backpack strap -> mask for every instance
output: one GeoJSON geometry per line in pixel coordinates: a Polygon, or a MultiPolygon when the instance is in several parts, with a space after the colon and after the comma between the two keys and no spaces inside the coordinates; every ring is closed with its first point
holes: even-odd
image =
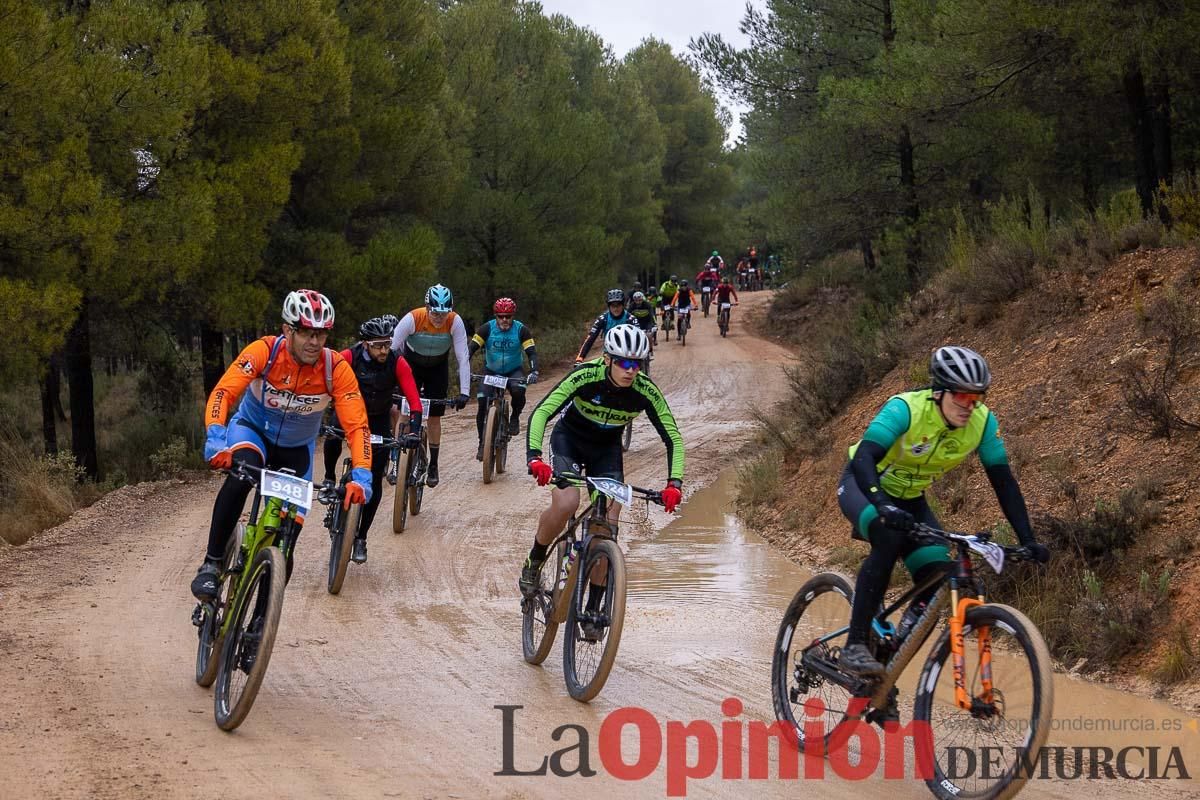
{"type": "MultiPolygon", "coordinates": [[[[323,348],[323,352],[325,361],[325,381],[327,392],[332,399],[333,396],[333,380],[332,376],[333,366],[333,350],[329,348],[323,348]]],[[[285,341],[284,336],[277,336],[271,348],[270,354],[263,370],[259,373],[259,377],[269,374],[270,371],[277,358],[279,352],[285,341]]]]}

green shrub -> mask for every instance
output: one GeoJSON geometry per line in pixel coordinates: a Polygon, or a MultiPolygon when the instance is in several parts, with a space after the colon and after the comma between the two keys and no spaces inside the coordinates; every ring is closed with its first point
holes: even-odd
{"type": "Polygon", "coordinates": [[[155,477],[162,478],[168,478],[176,476],[189,466],[195,466],[189,462],[194,461],[195,452],[189,449],[187,441],[181,436],[173,436],[148,458],[149,465],[155,477]]]}
{"type": "Polygon", "coordinates": [[[782,483],[780,475],[780,456],[775,450],[769,450],[758,457],[740,466],[737,473],[737,514],[752,524],[760,518],[761,512],[779,499],[782,493],[782,483]]]}
{"type": "Polygon", "coordinates": [[[1192,626],[1184,624],[1178,624],[1173,632],[1167,654],[1154,672],[1155,677],[1167,683],[1177,683],[1191,678],[1197,671],[1195,653],[1191,638],[1192,626]]]}
{"type": "Polygon", "coordinates": [[[1091,515],[1066,518],[1047,516],[1041,520],[1038,527],[1044,533],[1048,543],[1054,550],[1077,554],[1085,566],[1096,566],[1120,558],[1160,516],[1162,508],[1157,499],[1162,495],[1162,483],[1155,478],[1142,477],[1132,486],[1121,491],[1115,501],[1098,500],[1091,515]]]}

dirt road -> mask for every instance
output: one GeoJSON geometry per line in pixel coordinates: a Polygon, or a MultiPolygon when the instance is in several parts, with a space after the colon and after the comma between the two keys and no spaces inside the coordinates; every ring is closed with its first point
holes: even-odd
{"type": "MultiPolygon", "coordinates": [[[[247,721],[231,735],[214,725],[211,693],[192,682],[195,636],[187,587],[201,553],[218,479],[189,484],[159,484],[123,489],[24,547],[0,550],[0,798],[175,798],[552,797],[571,792],[618,797],[664,797],[667,753],[643,781],[618,781],[600,763],[600,734],[606,715],[627,705],[646,709],[663,732],[667,721],[771,720],[768,686],[770,647],[783,605],[796,584],[753,590],[765,546],[688,538],[687,518],[663,532],[664,513],[622,531],[631,571],[627,621],[617,664],[604,691],[588,706],[570,700],[563,685],[558,650],[539,668],[522,662],[516,578],[538,511],[549,499],[518,467],[484,487],[474,458],[474,415],[447,416],[441,485],[425,494],[425,509],[402,536],[390,533],[390,501],[386,497],[371,537],[369,563],[353,567],[340,597],[324,592],[327,537],[316,523],[304,531],[267,680],[247,721]],[[746,592],[723,591],[723,576],[689,585],[667,579],[699,569],[688,560],[717,545],[746,592]],[[503,774],[508,750],[510,772],[534,771],[552,752],[578,745],[581,735],[589,739],[552,763],[571,772],[585,749],[594,778],[503,774]],[[740,698],[745,710],[721,713],[725,698],[740,698]]],[[[772,404],[784,392],[785,351],[748,335],[736,316],[732,337],[719,339],[714,319],[698,321],[685,347],[662,343],[653,369],[685,433],[688,491],[714,480],[751,433],[750,408],[772,404]]],[[[688,796],[782,796],[813,789],[839,796],[929,797],[922,783],[713,780],[688,782],[688,796]]],[[[635,483],[657,487],[664,478],[665,456],[654,432],[642,421],[627,459],[627,476],[635,483]]],[[[1131,795],[1138,784],[1062,785],[1031,787],[1027,796],[1131,795]]],[[[636,738],[628,728],[622,743],[626,763],[638,761],[636,738]]],[[[760,293],[738,310],[766,301],[760,293]]]]}

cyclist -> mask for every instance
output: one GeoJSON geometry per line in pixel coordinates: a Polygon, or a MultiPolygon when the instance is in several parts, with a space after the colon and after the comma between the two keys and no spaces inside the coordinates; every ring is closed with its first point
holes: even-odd
{"type": "MultiPolygon", "coordinates": [[[[459,411],[467,405],[470,388],[470,370],[466,328],[462,319],[453,310],[452,292],[440,283],[426,290],[424,306],[412,310],[401,319],[393,331],[391,349],[405,358],[412,368],[413,376],[420,390],[430,399],[444,399],[449,389],[449,356],[452,348],[458,365],[460,391],[452,405],[459,411]]],[[[429,463],[427,468],[426,485],[431,488],[439,484],[438,462],[441,436],[441,420],[445,406],[433,404],[428,411],[429,463]]]]}
{"type": "MultiPolygon", "coordinates": [[[[406,360],[390,349],[393,332],[399,321],[393,314],[368,319],[359,326],[359,343],[341,352],[342,357],[350,364],[356,376],[365,406],[370,434],[390,437],[394,428],[392,418],[393,392],[398,388],[407,400],[410,408],[408,430],[403,442],[407,448],[418,446],[422,412],[419,393],[410,367],[406,360]]],[[[382,482],[389,463],[389,451],[383,447],[372,445],[371,498],[364,507],[355,536],[351,558],[356,564],[367,561],[366,537],[382,498],[382,482]]],[[[331,489],[336,479],[336,467],[342,448],[342,439],[327,435],[323,447],[326,489],[331,489]]]]}
{"type": "MultiPolygon", "coordinates": [[[[635,325],[620,325],[605,333],[604,355],[569,373],[536,407],[530,418],[527,441],[529,470],[541,487],[549,483],[555,474],[580,474],[624,480],[621,438],[622,428],[645,410],[667,448],[668,481],[662,499],[668,512],[673,512],[680,502],[684,463],[684,445],[673,415],[660,389],[640,371],[650,352],[648,337],[635,325]],[[551,434],[552,465],[542,460],[543,438],[547,423],[566,406],[567,410],[551,434]]],[[[579,489],[560,479],[552,492],[550,506],[541,513],[534,542],[522,569],[519,586],[524,595],[532,592],[549,546],[580,503],[579,489]]],[[[604,587],[592,583],[587,602],[589,610],[597,610],[603,598],[604,587]]],[[[615,502],[610,508],[609,519],[616,526],[620,508],[615,502]]],[[[584,630],[585,639],[598,640],[600,632],[591,628],[584,630]]]]}
{"type": "Polygon", "coordinates": [[[668,279],[661,284],[659,291],[660,302],[663,306],[668,305],[678,290],[678,279],[676,275],[672,274],[668,279]]]}
{"type": "Polygon", "coordinates": [[[705,263],[705,269],[712,271],[720,272],[724,271],[726,266],[718,251],[714,249],[710,257],[705,263]]]}
{"type": "Polygon", "coordinates": [[[728,303],[732,300],[734,305],[738,305],[738,297],[734,287],[727,276],[722,278],[714,293],[718,309],[718,315],[720,314],[721,304],[728,303]]]}
{"type": "MultiPolygon", "coordinates": [[[[881,675],[885,670],[865,646],[872,617],[883,598],[895,561],[902,558],[915,583],[921,583],[951,557],[944,546],[920,546],[906,536],[917,522],[941,527],[925,498],[925,490],[934,481],[977,451],[1005,516],[1020,541],[1039,562],[1046,563],[1050,550],[1035,541],[1022,493],[1012,473],[994,414],[982,403],[992,379],[984,357],[966,347],[946,346],[933,351],[930,366],[931,387],[892,396],[870,423],[862,439],[849,449],[850,459],[841,476],[837,492],[841,511],[853,524],[853,537],[868,540],[872,548],[857,576],[847,641],[841,652],[841,666],[848,672],[863,675],[881,675]]],[[[914,599],[906,614],[918,613],[935,589],[914,599]]]]}
{"type": "MultiPolygon", "coordinates": [[[[229,469],[235,462],[274,469],[287,469],[311,481],[316,441],[324,410],[331,403],[351,449],[352,469],[343,504],[366,503],[372,498],[371,477],[372,460],[366,411],[353,369],[340,354],[323,346],[334,323],[334,308],[325,295],[305,288],[288,294],[282,307],[282,335],[264,337],[249,344],[230,365],[209,396],[205,413],[206,438],[203,456],[214,469],[229,469]],[[230,411],[240,397],[242,401],[230,418],[230,411]]],[[[214,504],[205,558],[190,586],[193,596],[205,603],[217,596],[219,571],[226,544],[242,512],[251,484],[230,474],[219,491],[214,504]]],[[[250,633],[261,627],[261,604],[256,609],[250,633]]],[[[293,571],[292,553],[287,560],[287,580],[293,571]]]]}
{"type": "MultiPolygon", "coordinates": [[[[470,356],[482,348],[485,353],[485,374],[502,375],[519,380],[524,379],[522,351],[528,356],[530,367],[527,383],[532,384],[538,381],[537,353],[532,334],[523,323],[514,319],[517,304],[511,298],[501,297],[493,303],[495,319],[486,323],[475,332],[469,344],[470,356]]],[[[477,461],[483,461],[483,440],[488,401],[494,391],[492,387],[481,384],[478,396],[477,426],[479,441],[476,457],[477,461]]],[[[512,400],[509,428],[513,436],[520,432],[519,416],[526,404],[525,387],[510,385],[509,390],[512,400]]]]}
{"type": "Polygon", "coordinates": [[[594,321],[575,359],[575,364],[582,364],[597,338],[621,324],[637,324],[625,307],[625,292],[620,288],[609,289],[606,295],[607,310],[594,321]]]}
{"type": "Polygon", "coordinates": [[[697,275],[695,281],[700,290],[702,299],[711,302],[711,295],[716,286],[720,283],[720,273],[717,268],[712,265],[712,259],[710,259],[702,270],[697,275]]]}
{"type": "Polygon", "coordinates": [[[681,317],[690,315],[690,309],[696,305],[696,299],[695,294],[689,287],[687,279],[680,281],[678,290],[672,300],[670,305],[677,309],[677,313],[681,317]]]}
{"type": "MultiPolygon", "coordinates": [[[[656,323],[655,310],[641,291],[634,293],[628,310],[635,322],[648,336],[652,336],[656,323]]],[[[650,350],[653,354],[653,342],[651,339],[650,350]]]]}
{"type": "Polygon", "coordinates": [[[645,291],[646,300],[655,311],[656,313],[661,304],[660,296],[658,287],[652,284],[645,291]]]}

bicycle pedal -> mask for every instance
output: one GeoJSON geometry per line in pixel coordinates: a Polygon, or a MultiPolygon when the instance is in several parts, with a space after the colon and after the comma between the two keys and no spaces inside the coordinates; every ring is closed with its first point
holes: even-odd
{"type": "Polygon", "coordinates": [[[192,612],[191,619],[192,624],[197,627],[202,627],[208,617],[209,613],[207,608],[207,604],[202,603],[198,603],[192,612]]]}

